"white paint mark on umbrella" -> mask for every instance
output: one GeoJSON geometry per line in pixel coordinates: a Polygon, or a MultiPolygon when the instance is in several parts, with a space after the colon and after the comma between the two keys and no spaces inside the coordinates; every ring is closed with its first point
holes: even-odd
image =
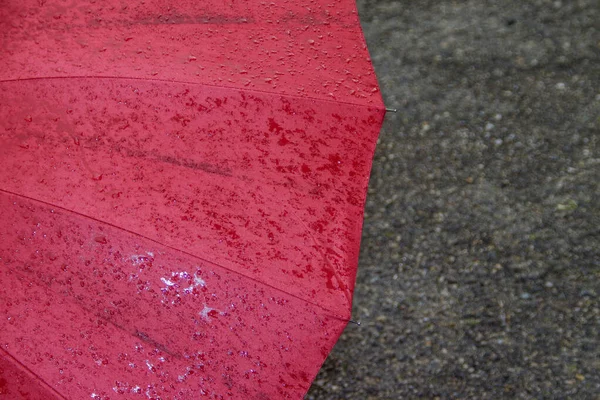
{"type": "Polygon", "coordinates": [[[209,307],[205,304],[203,309],[199,312],[199,315],[204,319],[208,321],[210,316],[209,313],[215,309],[209,307]]]}
{"type": "Polygon", "coordinates": [[[204,287],[206,286],[206,282],[195,274],[194,275],[194,286],[199,286],[204,287]]]}
{"type": "Polygon", "coordinates": [[[165,278],[161,278],[161,281],[167,285],[168,286],[173,286],[176,284],[170,280],[165,278]]]}
{"type": "Polygon", "coordinates": [[[130,258],[134,265],[135,264],[140,264],[144,262],[145,255],[132,255],[130,258]]]}
{"type": "Polygon", "coordinates": [[[178,283],[179,280],[191,281],[191,285],[187,287],[183,288],[184,293],[188,294],[192,292],[194,288],[199,287],[206,287],[206,282],[194,272],[192,280],[192,275],[186,271],[181,271],[179,272],[172,272],[170,277],[162,277],[161,280],[167,287],[174,287],[175,290],[179,286],[178,283]]]}
{"type": "Polygon", "coordinates": [[[153,261],[154,257],[154,252],[150,251],[147,251],[146,254],[134,254],[130,256],[130,260],[134,265],[138,265],[149,261],[153,261]]]}

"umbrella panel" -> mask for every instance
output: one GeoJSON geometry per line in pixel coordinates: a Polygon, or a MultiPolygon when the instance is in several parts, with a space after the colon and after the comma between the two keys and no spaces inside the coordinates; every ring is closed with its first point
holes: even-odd
{"type": "Polygon", "coordinates": [[[3,222],[0,232],[3,243],[12,250],[3,254],[0,291],[6,317],[2,322],[2,350],[58,392],[70,398],[108,398],[115,393],[129,395],[144,394],[156,398],[194,398],[200,394],[212,399],[221,395],[239,398],[298,398],[307,390],[319,367],[313,360],[323,360],[347,323],[319,308],[281,291],[192,256],[69,211],[18,196],[0,193],[0,208],[3,222]]]}

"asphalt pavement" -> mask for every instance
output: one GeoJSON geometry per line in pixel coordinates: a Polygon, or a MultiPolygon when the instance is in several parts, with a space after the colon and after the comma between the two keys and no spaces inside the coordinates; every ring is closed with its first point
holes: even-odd
{"type": "Polygon", "coordinates": [[[415,1],[359,0],[359,13],[386,105],[399,111],[386,117],[374,161],[367,203],[353,314],[362,326],[349,325],[313,384],[306,399],[600,399],[600,2],[596,0],[415,1]]]}

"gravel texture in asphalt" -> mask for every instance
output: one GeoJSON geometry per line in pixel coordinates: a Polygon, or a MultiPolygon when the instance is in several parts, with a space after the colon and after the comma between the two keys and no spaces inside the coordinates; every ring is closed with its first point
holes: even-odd
{"type": "Polygon", "coordinates": [[[349,325],[316,379],[306,399],[409,399],[413,398],[468,399],[600,399],[600,4],[598,0],[529,1],[455,0],[420,1],[360,0],[358,6],[365,34],[387,106],[398,108],[398,114],[388,114],[380,137],[370,183],[353,314],[363,326],[349,325]]]}

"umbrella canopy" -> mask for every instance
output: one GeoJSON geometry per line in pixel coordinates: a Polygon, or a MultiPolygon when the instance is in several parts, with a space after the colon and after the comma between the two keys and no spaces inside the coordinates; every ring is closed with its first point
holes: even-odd
{"type": "Polygon", "coordinates": [[[173,1],[157,0],[133,1],[5,0],[0,6],[0,343],[0,394],[13,398],[67,399],[150,398],[160,399],[219,398],[268,399],[301,398],[350,318],[366,190],[375,144],[385,111],[352,0],[264,1],[251,0],[173,1]]]}

